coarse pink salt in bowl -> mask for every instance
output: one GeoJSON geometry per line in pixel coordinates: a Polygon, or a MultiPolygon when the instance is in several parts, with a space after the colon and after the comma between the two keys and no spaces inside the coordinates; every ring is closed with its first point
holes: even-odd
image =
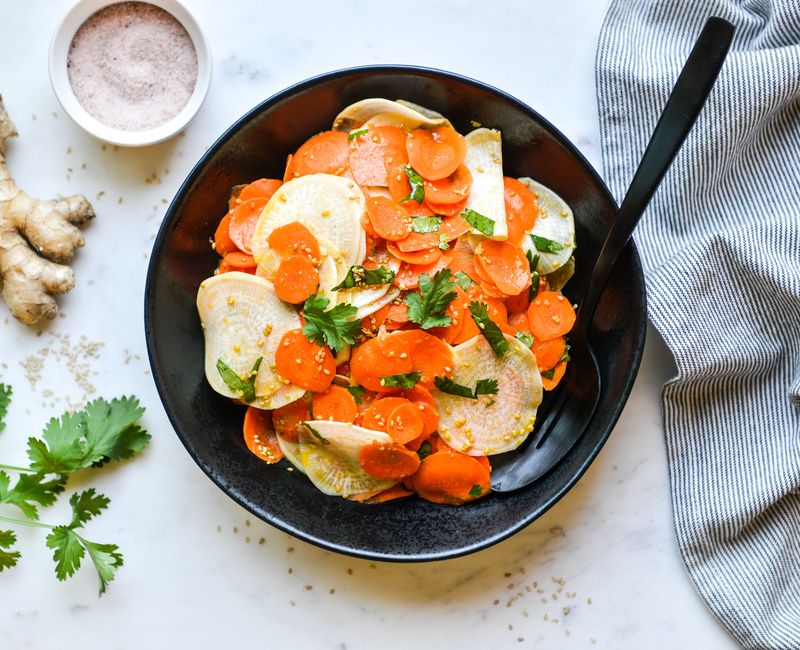
{"type": "Polygon", "coordinates": [[[54,92],[65,111],[83,129],[104,141],[121,146],[136,147],[158,143],[175,135],[187,126],[204,102],[211,80],[211,56],[208,46],[196,21],[186,8],[176,0],[123,1],[117,0],[81,0],[68,12],[54,35],[49,52],[49,71],[54,92]]]}

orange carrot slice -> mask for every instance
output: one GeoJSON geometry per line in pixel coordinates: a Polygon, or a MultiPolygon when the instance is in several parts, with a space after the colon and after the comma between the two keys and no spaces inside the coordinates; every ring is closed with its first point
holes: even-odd
{"type": "Polygon", "coordinates": [[[515,230],[524,233],[529,231],[534,225],[539,214],[539,209],[536,197],[530,189],[518,180],[508,177],[504,177],[504,200],[507,220],[509,224],[509,239],[515,244],[518,240],[511,240],[512,221],[515,230]]]}
{"type": "Polygon", "coordinates": [[[407,143],[407,150],[411,166],[426,180],[437,180],[444,179],[453,174],[463,162],[466,156],[467,147],[465,138],[450,127],[443,126],[435,129],[416,129],[411,133],[407,143]]]}
{"type": "Polygon", "coordinates": [[[393,439],[397,443],[402,445],[415,439],[422,434],[424,427],[424,419],[418,406],[406,400],[406,403],[399,405],[391,412],[387,421],[387,432],[393,439]]]}
{"type": "Polygon", "coordinates": [[[420,266],[434,264],[442,255],[442,251],[437,247],[433,247],[416,251],[411,251],[405,252],[399,249],[395,242],[387,241],[387,250],[398,259],[409,264],[420,266]]]}
{"type": "Polygon", "coordinates": [[[514,296],[507,296],[506,302],[509,312],[526,312],[529,305],[530,288],[526,288],[518,294],[514,296]]]}
{"type": "Polygon", "coordinates": [[[460,239],[453,244],[448,252],[448,266],[454,275],[460,271],[464,273],[474,280],[475,278],[475,272],[473,260],[474,255],[468,244],[460,239]]]}
{"type": "Polygon", "coordinates": [[[555,367],[562,359],[566,351],[566,339],[563,336],[543,341],[535,340],[532,350],[536,358],[538,367],[540,371],[546,371],[555,367]]]}
{"type": "Polygon", "coordinates": [[[414,217],[427,216],[436,216],[436,213],[424,202],[420,204],[413,200],[409,200],[402,203],[409,211],[410,216],[414,217]]]}
{"type": "Polygon", "coordinates": [[[436,403],[430,391],[426,388],[418,384],[409,389],[403,389],[402,395],[411,401],[424,403],[436,408],[436,403]]]}
{"type": "Polygon", "coordinates": [[[440,417],[439,418],[439,413],[435,406],[422,402],[413,402],[419,409],[423,419],[423,428],[421,436],[428,437],[438,429],[440,417]]]}
{"type": "Polygon", "coordinates": [[[260,198],[269,200],[272,196],[282,184],[280,180],[263,178],[252,182],[244,187],[239,194],[237,198],[237,202],[243,202],[250,199],[260,198]]]}
{"type": "Polygon", "coordinates": [[[351,379],[359,385],[376,392],[385,392],[392,389],[381,384],[381,378],[391,375],[409,373],[412,369],[412,361],[407,357],[402,357],[398,354],[390,355],[382,350],[379,339],[375,338],[366,341],[353,350],[350,362],[351,379]]]}
{"type": "Polygon", "coordinates": [[[392,343],[405,352],[412,361],[412,371],[418,371],[422,373],[419,383],[422,387],[431,388],[434,384],[434,376],[449,376],[453,373],[454,361],[452,349],[445,341],[422,330],[414,329],[396,332],[386,337],[385,340],[392,343]]]}
{"type": "Polygon", "coordinates": [[[296,152],[287,166],[287,173],[293,178],[305,175],[319,173],[342,175],[348,168],[350,149],[346,134],[342,132],[326,131],[314,136],[305,142],[296,152]]]}
{"type": "Polygon", "coordinates": [[[329,420],[350,423],[354,422],[358,413],[357,405],[353,396],[346,388],[336,385],[331,385],[328,389],[313,396],[311,409],[315,420],[329,420]]]}
{"type": "Polygon", "coordinates": [[[378,236],[390,241],[396,241],[404,239],[411,231],[412,221],[407,209],[384,196],[376,196],[368,199],[366,203],[367,212],[373,229],[378,236]]]}
{"type": "Polygon", "coordinates": [[[366,445],[359,451],[359,462],[364,471],[375,478],[387,480],[400,480],[415,473],[419,467],[420,463],[418,455],[412,451],[407,450],[402,444],[381,442],[366,445]]]}
{"type": "Polygon", "coordinates": [[[305,337],[299,328],[285,333],[280,342],[275,354],[275,362],[277,371],[284,378],[304,389],[315,392],[322,392],[330,386],[336,370],[335,361],[329,349],[310,341],[305,337]]]}
{"type": "Polygon", "coordinates": [[[281,260],[274,279],[274,287],[276,295],[281,299],[292,304],[299,304],[315,293],[319,283],[319,273],[314,263],[306,255],[291,255],[281,260]]]}
{"type": "Polygon", "coordinates": [[[531,279],[528,261],[522,249],[506,241],[484,240],[478,246],[475,251],[476,257],[481,263],[492,281],[504,294],[515,295],[530,286],[531,279]]]}
{"type": "Polygon", "coordinates": [[[413,484],[418,494],[423,498],[435,503],[453,505],[461,505],[487,494],[491,489],[489,472],[475,458],[447,449],[428,455],[422,462],[418,470],[413,476],[413,484]]]}
{"type": "Polygon", "coordinates": [[[217,253],[222,256],[239,250],[235,242],[231,239],[229,230],[231,219],[231,214],[229,211],[221,220],[214,234],[214,248],[217,253]]]}
{"type": "Polygon", "coordinates": [[[264,461],[271,464],[277,463],[283,458],[283,454],[278,444],[270,412],[250,406],[247,410],[244,417],[243,432],[245,442],[249,450],[259,458],[264,461]]]}
{"type": "Polygon", "coordinates": [[[275,431],[288,441],[292,442],[296,442],[300,436],[296,426],[301,422],[308,421],[310,417],[308,406],[302,399],[298,400],[272,411],[272,420],[275,431]]]}
{"type": "MultiPolygon", "coordinates": [[[[397,203],[408,197],[411,191],[410,183],[404,168],[408,163],[408,157],[405,149],[401,150],[393,149],[389,149],[385,155],[384,159],[387,181],[387,186],[392,199],[397,203]]],[[[419,205],[414,200],[405,202],[410,204],[419,205]]]]}
{"type": "Polygon", "coordinates": [[[405,149],[407,136],[405,132],[395,126],[379,126],[381,127],[370,128],[367,132],[356,137],[350,142],[349,167],[354,179],[359,185],[387,187],[387,170],[384,162],[386,154],[392,151],[405,149]]]}
{"type": "Polygon", "coordinates": [[[256,264],[254,259],[251,255],[237,251],[226,254],[224,258],[220,262],[218,269],[218,273],[224,273],[232,271],[237,271],[254,274],[256,270],[256,264]]]}
{"type": "Polygon", "coordinates": [[[515,330],[530,333],[530,329],[528,323],[526,310],[525,311],[509,313],[508,320],[509,325],[515,329],[515,330]]]}
{"type": "Polygon", "coordinates": [[[550,378],[543,375],[542,380],[543,390],[552,391],[560,382],[565,374],[567,363],[566,361],[562,361],[552,369],[554,375],[550,378]]]}
{"type": "Polygon", "coordinates": [[[262,211],[267,202],[266,198],[254,198],[237,204],[231,212],[231,218],[229,226],[229,234],[231,239],[242,252],[251,253],[251,240],[262,211]]]}
{"type": "Polygon", "coordinates": [[[412,496],[415,492],[408,490],[402,485],[398,484],[366,499],[365,503],[374,504],[378,504],[401,498],[412,496]]]}
{"type": "Polygon", "coordinates": [[[425,204],[436,214],[448,216],[456,216],[461,214],[465,209],[467,201],[466,199],[457,203],[447,204],[441,204],[426,200],[425,204]]]}
{"type": "Polygon", "coordinates": [[[466,200],[472,185],[472,175],[466,165],[461,164],[453,173],[447,177],[439,180],[425,180],[425,198],[427,202],[438,204],[457,204],[466,200]]]}
{"type": "Polygon", "coordinates": [[[270,247],[283,256],[298,254],[304,254],[314,261],[320,260],[320,252],[318,240],[304,224],[295,221],[276,228],[270,233],[267,240],[270,247]]]}
{"type": "Polygon", "coordinates": [[[386,432],[388,427],[388,421],[390,416],[394,409],[405,404],[410,404],[409,400],[402,397],[394,396],[390,396],[377,399],[373,401],[363,414],[361,426],[368,429],[386,432]]]}
{"type": "Polygon", "coordinates": [[[528,310],[528,319],[531,332],[537,340],[543,341],[565,335],[572,329],[576,316],[575,311],[568,299],[559,292],[549,291],[542,291],[535,297],[528,310]]]}

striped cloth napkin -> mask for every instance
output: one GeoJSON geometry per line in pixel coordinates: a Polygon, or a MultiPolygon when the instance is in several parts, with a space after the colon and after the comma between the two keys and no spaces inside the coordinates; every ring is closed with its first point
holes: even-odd
{"type": "Polygon", "coordinates": [[[597,82],[605,175],[616,198],[621,199],[691,46],[709,15],[722,16],[738,27],[732,50],[706,107],[636,232],[646,274],[650,317],[675,356],[678,374],[663,390],[664,421],[675,523],[679,548],[695,586],[719,619],[745,648],[800,649],[800,0],[612,0],[600,37],[597,59],[597,82]]]}

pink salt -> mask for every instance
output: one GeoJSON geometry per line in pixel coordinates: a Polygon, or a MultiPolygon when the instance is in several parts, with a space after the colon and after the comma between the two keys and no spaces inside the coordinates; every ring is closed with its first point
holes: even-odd
{"type": "Polygon", "coordinates": [[[71,44],[67,63],[69,82],[78,101],[92,116],[107,126],[127,131],[148,130],[164,124],[179,113],[189,101],[197,82],[197,54],[190,36],[178,20],[165,10],[145,2],[119,2],[94,13],[78,30],[71,44]]]}

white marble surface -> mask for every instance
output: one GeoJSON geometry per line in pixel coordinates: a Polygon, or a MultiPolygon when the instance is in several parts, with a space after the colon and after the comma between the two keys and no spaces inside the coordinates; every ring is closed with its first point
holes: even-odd
{"type": "MultiPolygon", "coordinates": [[[[527,101],[563,130],[596,166],[600,166],[593,68],[595,44],[605,7],[595,0],[527,3],[502,0],[472,7],[455,1],[396,5],[385,15],[369,2],[346,2],[334,9],[326,2],[265,3],[186,0],[207,34],[216,59],[209,100],[183,137],[145,150],[106,150],[65,117],[50,90],[45,63],[49,38],[70,1],[4,0],[0,63],[0,89],[21,136],[8,146],[8,158],[20,185],[36,196],[83,192],[93,199],[99,217],[86,231],[87,245],[74,262],[80,284],[61,302],[63,317],[36,332],[0,315],[0,380],[12,383],[17,391],[7,429],[0,436],[0,460],[23,463],[26,435],[39,432],[49,415],[88,395],[138,394],[148,409],[144,423],[154,436],[153,444],[139,460],[100,472],[92,481],[113,499],[110,510],[88,527],[94,539],[119,542],[126,560],[107,596],[97,600],[95,575],[87,567],[67,583],[55,582],[50,556],[37,529],[20,530],[21,563],[0,576],[0,648],[130,648],[286,646],[305,648],[510,647],[649,649],[684,647],[733,648],[734,644],[698,598],[684,569],[674,541],[660,415],[660,387],[671,376],[671,359],[652,330],[634,392],[608,445],[574,490],[536,524],[492,549],[457,560],[425,565],[373,564],[320,551],[256,521],[217,490],[188,457],[169,426],[147,369],[141,313],[144,277],[153,238],[168,201],[195,160],[230,122],[262,99],[289,84],[325,70],[363,63],[402,62],[446,68],[487,81],[527,101]]],[[[64,504],[47,513],[46,520],[59,521],[64,504]]]]}

